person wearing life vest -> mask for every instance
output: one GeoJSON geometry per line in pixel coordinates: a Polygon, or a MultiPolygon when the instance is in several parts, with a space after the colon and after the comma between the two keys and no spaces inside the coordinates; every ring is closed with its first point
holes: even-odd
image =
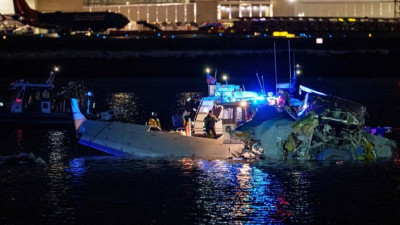
{"type": "Polygon", "coordinates": [[[151,126],[156,126],[161,129],[161,125],[160,121],[157,116],[157,113],[156,112],[152,112],[150,119],[149,117],[148,125],[151,126]]]}
{"type": "Polygon", "coordinates": [[[213,111],[211,109],[206,117],[205,116],[204,122],[204,126],[206,130],[206,133],[209,139],[210,138],[216,139],[217,137],[215,130],[215,124],[218,120],[218,118],[217,117],[213,115],[213,111]]]}

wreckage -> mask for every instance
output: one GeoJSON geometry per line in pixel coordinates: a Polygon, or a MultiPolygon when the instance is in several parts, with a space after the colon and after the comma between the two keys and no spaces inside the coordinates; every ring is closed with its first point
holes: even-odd
{"type": "Polygon", "coordinates": [[[244,151],[236,154],[247,158],[261,158],[265,157],[276,159],[282,158],[311,159],[324,160],[328,159],[337,160],[371,160],[392,157],[392,148],[396,148],[396,143],[385,138],[364,132],[366,109],[364,105],[337,97],[327,95],[300,85],[299,94],[306,92],[305,96],[303,101],[291,98],[289,92],[281,90],[276,98],[269,100],[270,104],[258,108],[257,114],[248,122],[230,132],[232,139],[244,141],[246,147],[244,151]]]}

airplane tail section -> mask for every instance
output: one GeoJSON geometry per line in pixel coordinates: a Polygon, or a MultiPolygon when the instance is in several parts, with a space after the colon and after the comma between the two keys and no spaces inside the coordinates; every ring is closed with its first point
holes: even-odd
{"type": "Polygon", "coordinates": [[[78,100],[74,98],[71,98],[71,106],[73,117],[75,128],[78,132],[78,130],[83,122],[87,120],[86,119],[85,116],[81,113],[79,107],[78,100]]]}
{"type": "Polygon", "coordinates": [[[38,12],[30,8],[28,4],[27,4],[25,0],[13,0],[15,13],[23,17],[27,22],[36,20],[38,12]]]}

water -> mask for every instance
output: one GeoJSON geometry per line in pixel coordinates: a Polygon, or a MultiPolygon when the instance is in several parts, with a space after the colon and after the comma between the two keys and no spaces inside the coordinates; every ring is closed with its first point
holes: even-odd
{"type": "Polygon", "coordinates": [[[208,160],[185,158],[160,158],[156,159],[118,158],[104,154],[77,144],[73,130],[2,130],[0,138],[2,155],[15,155],[21,152],[34,153],[36,157],[41,157],[47,164],[41,165],[25,158],[7,160],[0,164],[0,224],[211,224],[336,224],[340,223],[353,224],[398,224],[400,217],[400,164],[391,160],[366,163],[354,162],[346,162],[342,165],[338,165],[334,162],[270,161],[252,161],[208,160]]]}

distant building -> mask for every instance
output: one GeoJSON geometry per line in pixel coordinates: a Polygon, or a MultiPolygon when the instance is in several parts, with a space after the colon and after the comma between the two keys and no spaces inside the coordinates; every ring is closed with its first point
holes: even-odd
{"type": "MultiPolygon", "coordinates": [[[[182,24],[183,27],[188,24],[194,23],[199,24],[209,21],[220,21],[229,23],[239,18],[246,17],[270,17],[274,16],[281,17],[359,17],[382,18],[394,18],[398,7],[395,0],[69,0],[67,5],[65,0],[26,0],[31,7],[41,11],[47,12],[54,11],[105,11],[118,12],[123,14],[133,22],[128,25],[128,29],[133,29],[137,28],[135,25],[137,21],[144,21],[155,24],[182,24]]],[[[10,4],[11,0],[3,0],[0,4],[0,13],[12,11],[10,4]]]]}

